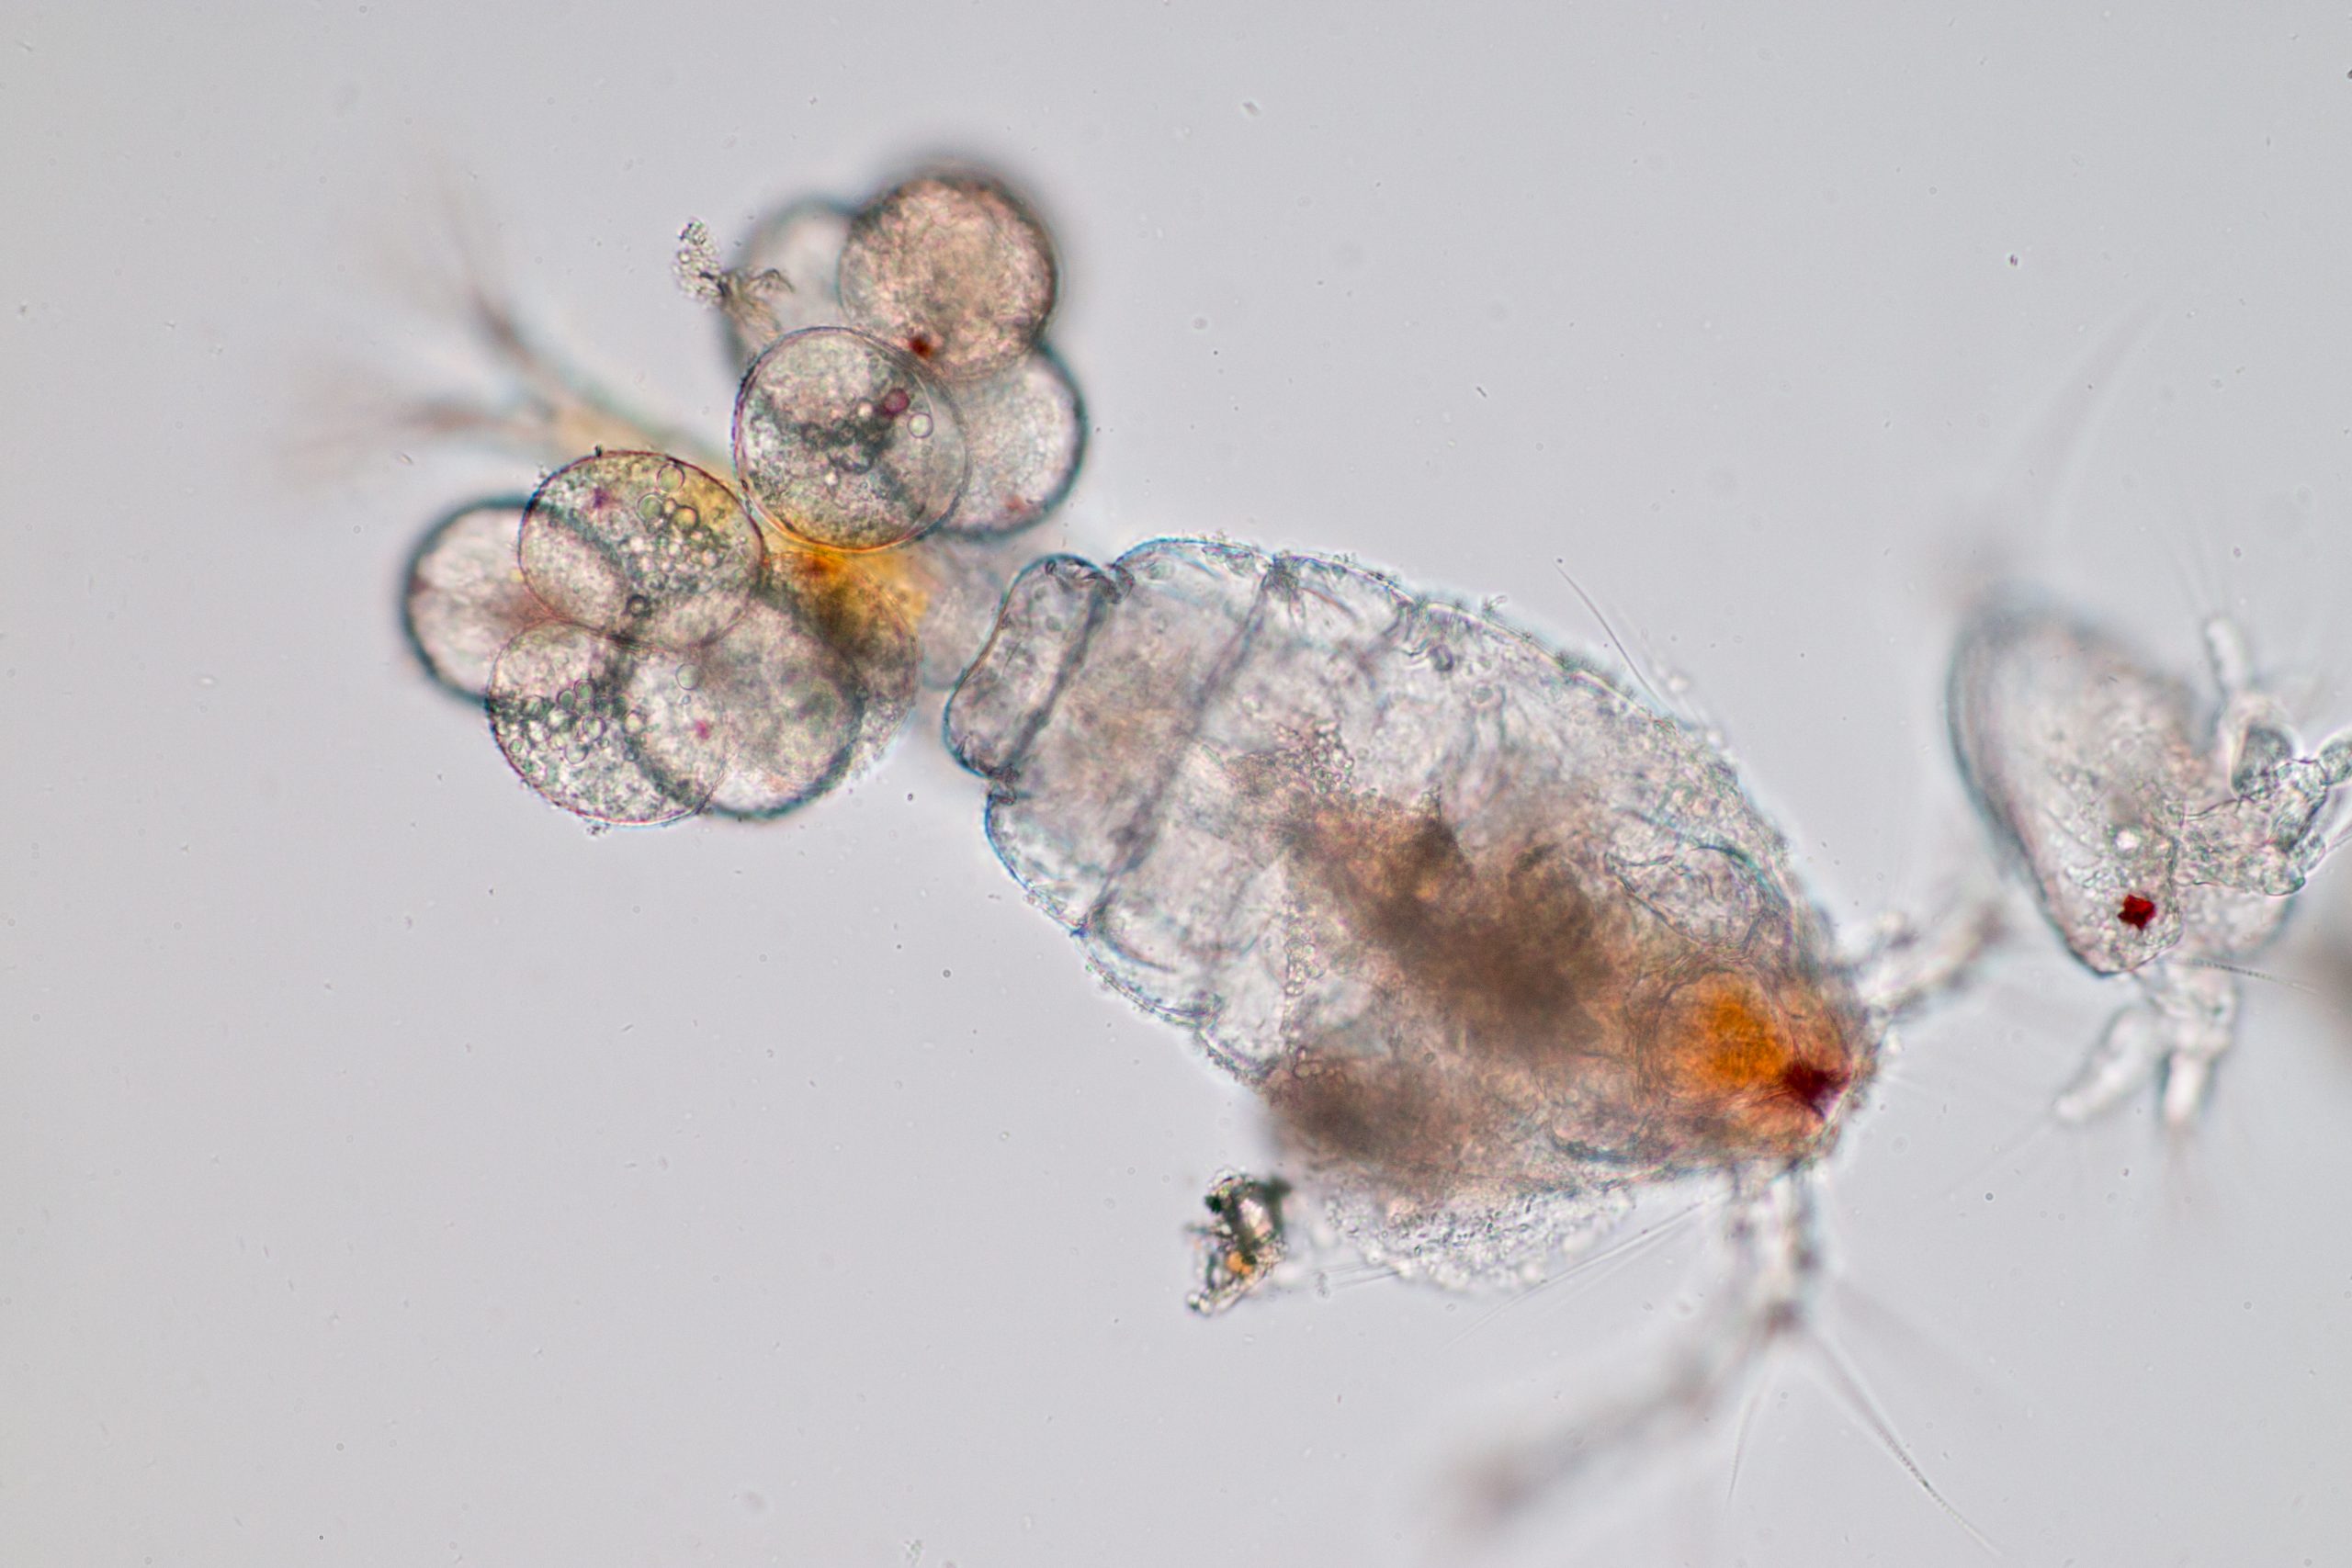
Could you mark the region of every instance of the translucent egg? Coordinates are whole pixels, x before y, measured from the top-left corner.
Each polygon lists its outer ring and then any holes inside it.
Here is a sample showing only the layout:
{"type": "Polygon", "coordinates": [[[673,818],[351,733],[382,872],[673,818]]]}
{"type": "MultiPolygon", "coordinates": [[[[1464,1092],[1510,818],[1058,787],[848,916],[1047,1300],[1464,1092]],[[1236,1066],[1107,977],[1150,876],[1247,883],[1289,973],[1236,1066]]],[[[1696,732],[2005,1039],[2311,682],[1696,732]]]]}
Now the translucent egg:
{"type": "Polygon", "coordinates": [[[579,459],[549,477],[532,498],[521,525],[517,551],[522,573],[532,591],[559,618],[653,647],[681,647],[714,636],[732,622],[747,603],[763,555],[762,537],[739,500],[724,482],[685,461],[659,452],[612,452],[579,459]]]}
{"type": "Polygon", "coordinates": [[[838,287],[844,321],[904,350],[952,386],[978,379],[1012,365],[1035,343],[1057,300],[1057,275],[1051,242],[1043,224],[1000,180],[973,170],[921,175],[887,191],[861,210],[850,227],[839,264],[838,287]]]}
{"type": "Polygon", "coordinates": [[[802,540],[834,549],[859,551],[890,547],[919,537],[950,513],[964,484],[969,460],[955,408],[912,359],[872,337],[842,328],[812,328],[783,337],[765,350],[744,378],[736,407],[733,444],[736,466],[748,495],[765,515],[802,540]]]}
{"type": "Polygon", "coordinates": [[[402,624],[416,656],[435,680],[463,696],[481,697],[499,650],[515,636],[553,615],[524,580],[517,556],[517,539],[526,501],[495,497],[458,510],[430,528],[413,553],[402,603],[402,624]]]}

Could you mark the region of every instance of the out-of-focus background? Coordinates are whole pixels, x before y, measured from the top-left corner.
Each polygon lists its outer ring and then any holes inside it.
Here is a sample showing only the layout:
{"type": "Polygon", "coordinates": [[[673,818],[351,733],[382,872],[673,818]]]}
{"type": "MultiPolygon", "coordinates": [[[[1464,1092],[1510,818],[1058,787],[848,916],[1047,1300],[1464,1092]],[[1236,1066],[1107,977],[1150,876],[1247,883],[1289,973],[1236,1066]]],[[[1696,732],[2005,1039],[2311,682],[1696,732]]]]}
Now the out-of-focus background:
{"type": "MultiPolygon", "coordinates": [[[[714,327],[669,279],[672,236],[692,216],[729,236],[790,195],[864,192],[910,158],[947,150],[1002,164],[1055,224],[1068,275],[1057,336],[1091,402],[1091,466],[1035,547],[1108,554],[1162,531],[1345,550],[1586,645],[1599,637],[1561,562],[1654,670],[1685,674],[1842,925],[1929,904],[1983,851],[1952,779],[1939,707],[1943,653],[1973,584],[1996,569],[2041,581],[2194,673],[2199,618],[2231,610],[2315,729],[2352,720],[2342,610],[2352,526],[2352,26],[2328,8],[2039,4],[1890,8],[879,6],[11,6],[0,29],[0,457],[11,502],[0,604],[0,1560],[20,1563],[1381,1564],[1429,1555],[1433,1481],[1473,1438],[1551,1410],[1690,1327],[1713,1282],[1705,1225],[1510,1307],[1384,1281],[1188,1317],[1186,1226],[1215,1171],[1263,1155],[1247,1100],[1089,976],[985,852],[979,794],[920,724],[874,778],[786,823],[591,837],[515,784],[472,715],[412,668],[393,613],[404,554],[433,514],[533,474],[369,429],[356,412],[384,385],[462,386],[460,345],[419,303],[465,209],[526,307],[624,389],[719,434],[731,396],[714,327]]],[[[2352,1032],[2333,995],[2259,983],[2208,1121],[2169,1148],[2143,1101],[2081,1134],[2032,1131],[2116,998],[2066,965],[2033,930],[1980,990],[1917,1027],[1833,1172],[1826,1327],[1939,1490],[2018,1562],[2329,1563],[2352,1548],[2352,1032]]],[[[1734,1483],[1736,1410],[1532,1517],[1494,1549],[1508,1562],[1975,1563],[1981,1549],[1902,1472],[1827,1377],[1793,1359],[1759,1387],[1734,1483]]],[[[2324,977],[2352,911],[2344,866],[2323,874],[2278,972],[2324,977]]]]}

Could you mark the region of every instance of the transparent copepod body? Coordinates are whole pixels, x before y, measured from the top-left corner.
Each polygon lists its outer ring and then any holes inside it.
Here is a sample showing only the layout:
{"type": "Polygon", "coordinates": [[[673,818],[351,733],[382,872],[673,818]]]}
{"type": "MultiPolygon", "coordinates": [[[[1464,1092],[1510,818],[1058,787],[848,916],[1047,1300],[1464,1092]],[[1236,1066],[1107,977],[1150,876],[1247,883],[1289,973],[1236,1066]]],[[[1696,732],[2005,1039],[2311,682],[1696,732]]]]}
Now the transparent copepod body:
{"type": "Polygon", "coordinates": [[[1286,1153],[1366,1258],[1449,1285],[1501,1276],[1616,1215],[1642,1186],[1711,1175],[1753,1189],[1815,1164],[1876,1064],[1884,1015],[1860,994],[1789,866],[1785,843],[1704,738],[1644,705],[1601,671],[1491,619],[1343,561],[1173,538],[1142,545],[1105,570],[1066,556],[1035,562],[1012,582],[992,637],[949,702],[947,740],[964,764],[991,780],[987,832],[1006,866],[1116,990],[1192,1030],[1208,1056],[1260,1095],[1286,1153]]]}
{"type": "Polygon", "coordinates": [[[2293,896],[2330,847],[2331,791],[2352,772],[2352,735],[2340,735],[2306,757],[2278,705],[2256,688],[2235,628],[2218,619],[2206,628],[2219,698],[2209,702],[2106,632],[2048,604],[2012,597],[1987,603],[1963,627],[1950,675],[1949,720],[1962,772],[1982,815],[2060,938],[2082,964],[2099,976],[2131,976],[2143,995],[2115,1014],[2079,1077],[2056,1102],[2060,1118],[2077,1121],[2107,1108],[2154,1074],[2162,1077],[2164,1115],[2175,1126],[2190,1121],[2205,1097],[2214,1062],[2233,1042],[2239,984],[2231,965],[2256,953],[2279,931],[2293,896]]]}

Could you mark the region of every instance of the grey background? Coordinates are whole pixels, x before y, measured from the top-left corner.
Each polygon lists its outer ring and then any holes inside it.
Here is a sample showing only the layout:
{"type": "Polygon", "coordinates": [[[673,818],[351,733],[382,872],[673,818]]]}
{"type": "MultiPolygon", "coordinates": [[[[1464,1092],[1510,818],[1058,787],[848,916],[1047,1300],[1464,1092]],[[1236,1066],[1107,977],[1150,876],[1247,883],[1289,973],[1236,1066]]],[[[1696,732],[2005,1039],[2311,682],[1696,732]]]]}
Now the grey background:
{"type": "MultiPolygon", "coordinates": [[[[1397,1562],[1421,1549],[1431,1479],[1464,1440],[1684,1329],[1711,1280],[1704,1229],[1480,1324],[1492,1303],[1385,1282],[1189,1319],[1182,1232],[1212,1172],[1261,1153],[1250,1108],[1165,1030],[1102,993],[984,852],[977,791],[920,728],[864,785],[779,827],[589,837],[513,783],[474,719],[414,675],[390,612],[402,555],[438,509],[530,475],[339,426],[338,392],[461,373],[401,281],[445,249],[442,186],[479,208],[523,297],[623,384],[720,431],[729,398],[711,329],[667,279],[669,238],[689,215],[732,233],[774,198],[867,184],[933,147],[1002,160],[1048,207],[1070,279],[1058,334],[1098,422],[1091,469],[1042,544],[1105,553],[1166,530],[1349,550],[1582,642],[1596,635],[1555,558],[1716,718],[1841,922],[1924,903],[1973,853],[1936,711],[1941,649],[1985,545],[2189,666],[2200,615],[2240,612],[2315,726],[2352,718],[2338,597],[2347,564],[2352,30],[2332,8],[1966,7],[836,6],[239,7],[9,6],[0,21],[0,386],[9,515],[0,593],[0,1560],[17,1564],[1397,1562]],[[2137,308],[2150,323],[2086,430],[2063,394],[2137,308]],[[2032,431],[2071,428],[2072,480],[2018,456],[2032,431]]],[[[1826,1323],[1940,1487],[2018,1562],[2333,1562],[2352,1552],[2352,1071],[2332,999],[2260,986],[2213,1113],[2188,1149],[2166,1149],[2145,1106],[2012,1152],[2114,999],[2030,942],[1977,994],[1919,1026],[1836,1164],[1826,1323]]],[[[1531,1522],[1498,1550],[1526,1562],[1981,1562],[1803,1362],[1768,1382],[1732,1490],[1733,1414],[1531,1522]]],[[[2324,877],[2281,972],[2315,972],[2352,902],[2324,877]]]]}

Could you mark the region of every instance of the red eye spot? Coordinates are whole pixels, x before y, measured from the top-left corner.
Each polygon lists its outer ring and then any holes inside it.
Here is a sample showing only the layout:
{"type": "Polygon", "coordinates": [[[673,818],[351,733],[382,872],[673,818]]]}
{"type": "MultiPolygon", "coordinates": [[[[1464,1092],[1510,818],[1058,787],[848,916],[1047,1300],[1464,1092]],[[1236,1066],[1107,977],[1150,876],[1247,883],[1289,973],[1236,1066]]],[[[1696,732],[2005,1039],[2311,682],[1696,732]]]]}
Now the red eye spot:
{"type": "Polygon", "coordinates": [[[2145,931],[2156,914],[2156,907],[2153,901],[2138,893],[2126,895],[2117,913],[2118,919],[2136,930],[2145,931]]]}
{"type": "Polygon", "coordinates": [[[1783,1094],[1804,1105],[1816,1116],[1824,1117],[1850,1081],[1849,1074],[1800,1060],[1790,1063],[1781,1073],[1779,1087],[1783,1094]]]}
{"type": "Polygon", "coordinates": [[[937,340],[928,332],[918,332],[908,339],[908,348],[917,358],[928,361],[937,353],[939,345],[937,340]]]}

